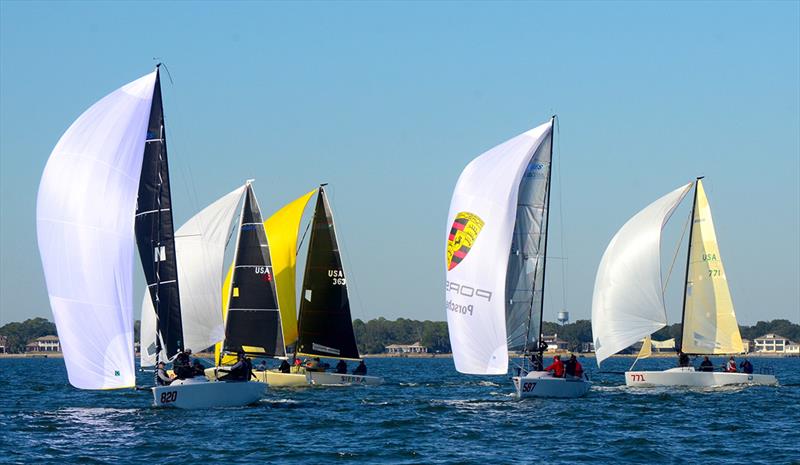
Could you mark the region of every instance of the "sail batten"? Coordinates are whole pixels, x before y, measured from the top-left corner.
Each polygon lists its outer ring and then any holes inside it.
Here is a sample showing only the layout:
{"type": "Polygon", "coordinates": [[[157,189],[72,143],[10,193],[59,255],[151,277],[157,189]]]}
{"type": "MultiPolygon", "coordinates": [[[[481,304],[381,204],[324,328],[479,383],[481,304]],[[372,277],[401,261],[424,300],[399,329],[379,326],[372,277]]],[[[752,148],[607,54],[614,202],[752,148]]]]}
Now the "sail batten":
{"type": "Polygon", "coordinates": [[[664,303],[661,275],[660,246],[663,226],[694,184],[689,183],[660,198],[632,217],[613,237],[602,257],[596,277],[592,303],[592,327],[596,358],[598,365],[606,358],[622,350],[645,337],[666,326],[666,311],[664,303]]]}
{"type": "Polygon", "coordinates": [[[343,267],[331,211],[324,188],[320,186],[313,219],[303,283],[299,313],[297,348],[299,354],[348,359],[359,359],[360,355],[358,351],[353,330],[347,284],[347,277],[343,267]]]}
{"type": "Polygon", "coordinates": [[[70,384],[81,389],[112,389],[130,387],[135,384],[133,337],[133,298],[134,216],[148,123],[156,79],[155,71],[112,92],[86,110],[64,133],[54,148],[46,164],[39,187],[36,210],[38,243],[50,302],[58,332],[70,384]]]}
{"type": "MultiPolygon", "coordinates": [[[[460,176],[454,191],[449,210],[446,261],[445,305],[455,366],[459,372],[471,374],[506,374],[508,369],[508,345],[523,347],[531,334],[538,332],[530,323],[535,312],[527,302],[534,299],[533,295],[515,295],[506,288],[528,290],[534,284],[514,284],[514,278],[506,278],[510,267],[514,267],[512,274],[519,276],[517,282],[527,279],[535,273],[528,273],[524,255],[517,257],[517,253],[535,256],[544,252],[539,247],[529,248],[524,243],[541,244],[541,241],[518,241],[516,250],[512,250],[519,201],[537,203],[543,202],[520,197],[520,184],[529,168],[537,166],[533,161],[537,154],[549,157],[549,151],[542,147],[550,142],[553,124],[552,120],[511,139],[491,149],[469,163],[460,176]],[[522,305],[511,305],[511,311],[507,314],[507,307],[512,299],[517,299],[522,305]],[[513,320],[507,323],[507,315],[513,320]]],[[[536,193],[530,197],[542,199],[540,182],[530,183],[536,193]]],[[[530,215],[533,223],[544,216],[535,212],[530,215]]],[[[530,262],[537,270],[540,265],[530,262]]]]}

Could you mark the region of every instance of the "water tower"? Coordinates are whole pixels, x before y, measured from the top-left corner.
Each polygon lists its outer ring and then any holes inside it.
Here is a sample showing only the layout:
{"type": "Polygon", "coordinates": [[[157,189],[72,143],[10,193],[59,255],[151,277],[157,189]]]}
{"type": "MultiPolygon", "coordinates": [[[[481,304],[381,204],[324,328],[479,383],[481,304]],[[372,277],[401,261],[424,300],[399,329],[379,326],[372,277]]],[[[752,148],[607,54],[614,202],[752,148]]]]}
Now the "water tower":
{"type": "Polygon", "coordinates": [[[557,321],[562,325],[563,325],[569,322],[569,312],[565,310],[560,312],[559,312],[557,316],[557,321]]]}

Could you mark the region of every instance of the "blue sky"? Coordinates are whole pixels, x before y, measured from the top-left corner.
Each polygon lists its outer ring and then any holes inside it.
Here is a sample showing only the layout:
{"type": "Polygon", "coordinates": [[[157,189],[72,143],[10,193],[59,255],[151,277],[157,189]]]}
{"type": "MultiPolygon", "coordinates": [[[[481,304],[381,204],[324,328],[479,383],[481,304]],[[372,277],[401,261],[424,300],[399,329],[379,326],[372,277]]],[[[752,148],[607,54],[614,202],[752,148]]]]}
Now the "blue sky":
{"type": "MultiPolygon", "coordinates": [[[[177,223],[251,177],[263,210],[269,213],[323,181],[328,184],[353,288],[354,316],[444,320],[443,294],[446,215],[454,182],[467,162],[489,148],[558,114],[550,251],[556,257],[548,274],[545,319],[550,320],[564,307],[576,318],[589,318],[595,271],[609,239],[628,218],[654,199],[699,175],[704,175],[738,318],[744,324],[776,318],[800,319],[800,3],[646,2],[472,3],[276,3],[1,2],[0,7],[0,324],[35,316],[51,317],[35,237],[35,198],[44,164],[58,138],[80,113],[110,91],[152,70],[157,56],[168,65],[175,83],[164,82],[165,110],[177,223]]],[[[680,317],[676,289],[669,301],[671,323],[680,317]]],[[[664,262],[671,260],[673,238],[666,238],[664,262]]]]}

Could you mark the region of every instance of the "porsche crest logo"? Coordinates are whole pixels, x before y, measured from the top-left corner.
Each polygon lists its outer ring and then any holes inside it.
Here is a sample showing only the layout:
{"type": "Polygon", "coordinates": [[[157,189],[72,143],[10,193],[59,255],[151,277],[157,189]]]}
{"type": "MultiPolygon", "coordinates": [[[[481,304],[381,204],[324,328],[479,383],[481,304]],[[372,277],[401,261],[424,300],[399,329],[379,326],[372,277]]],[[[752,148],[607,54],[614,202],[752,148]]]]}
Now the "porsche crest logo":
{"type": "Polygon", "coordinates": [[[466,256],[474,244],[479,234],[485,223],[475,214],[467,212],[461,212],[457,214],[450,231],[447,247],[447,266],[448,271],[456,267],[466,256]]]}

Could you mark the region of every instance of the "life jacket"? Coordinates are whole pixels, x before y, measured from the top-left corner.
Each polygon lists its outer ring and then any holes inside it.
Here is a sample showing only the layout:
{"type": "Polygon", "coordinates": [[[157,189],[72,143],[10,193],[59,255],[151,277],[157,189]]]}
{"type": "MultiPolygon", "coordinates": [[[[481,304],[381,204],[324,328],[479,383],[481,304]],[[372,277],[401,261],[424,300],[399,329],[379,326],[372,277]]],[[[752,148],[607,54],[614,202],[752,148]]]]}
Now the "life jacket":
{"type": "Polygon", "coordinates": [[[735,362],[733,361],[729,361],[727,365],[727,370],[725,371],[734,373],[737,372],[737,368],[735,362]]]}
{"type": "Polygon", "coordinates": [[[574,376],[581,378],[583,374],[583,369],[581,364],[576,360],[575,365],[575,372],[574,376]]]}
{"type": "Polygon", "coordinates": [[[564,367],[563,363],[559,360],[555,360],[552,364],[545,368],[545,372],[546,371],[554,370],[554,376],[557,377],[563,377],[564,375],[564,367]]]}

